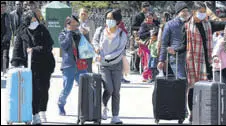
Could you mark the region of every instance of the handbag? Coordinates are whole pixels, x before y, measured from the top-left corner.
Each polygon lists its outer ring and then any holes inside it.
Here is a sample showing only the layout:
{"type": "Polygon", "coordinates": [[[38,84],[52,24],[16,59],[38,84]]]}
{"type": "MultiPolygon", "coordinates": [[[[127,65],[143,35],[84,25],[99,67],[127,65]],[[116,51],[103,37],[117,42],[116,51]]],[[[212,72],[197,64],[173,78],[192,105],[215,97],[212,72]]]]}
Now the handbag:
{"type": "Polygon", "coordinates": [[[73,48],[73,53],[76,60],[76,65],[79,71],[80,70],[86,70],[88,68],[88,64],[86,60],[87,59],[78,59],[77,56],[77,52],[76,48],[73,48]]]}
{"type": "Polygon", "coordinates": [[[80,41],[78,46],[79,54],[80,59],[86,59],[91,58],[95,56],[95,52],[93,47],[85,37],[82,33],[81,36],[80,41]]]}

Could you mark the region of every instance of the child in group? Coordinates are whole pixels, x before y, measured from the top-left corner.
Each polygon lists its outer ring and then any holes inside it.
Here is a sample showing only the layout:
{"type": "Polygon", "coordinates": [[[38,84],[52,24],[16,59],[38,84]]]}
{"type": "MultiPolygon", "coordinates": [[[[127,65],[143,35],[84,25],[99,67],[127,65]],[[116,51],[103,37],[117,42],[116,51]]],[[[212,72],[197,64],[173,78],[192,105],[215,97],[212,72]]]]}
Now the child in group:
{"type": "Polygon", "coordinates": [[[151,39],[148,47],[150,51],[149,63],[148,64],[150,70],[151,68],[152,74],[152,80],[150,80],[150,84],[151,83],[155,80],[156,76],[158,73],[157,67],[158,59],[158,48],[157,44],[158,44],[157,42],[158,30],[154,28],[155,29],[152,29],[150,33],[151,35],[151,39]]]}

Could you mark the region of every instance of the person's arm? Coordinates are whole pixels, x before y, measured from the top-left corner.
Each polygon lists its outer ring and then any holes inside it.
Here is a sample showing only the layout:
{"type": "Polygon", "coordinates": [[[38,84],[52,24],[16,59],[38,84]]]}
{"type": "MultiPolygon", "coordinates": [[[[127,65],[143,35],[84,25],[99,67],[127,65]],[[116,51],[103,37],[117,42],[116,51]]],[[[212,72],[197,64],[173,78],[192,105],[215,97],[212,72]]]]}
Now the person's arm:
{"type": "Polygon", "coordinates": [[[101,37],[102,31],[103,33],[103,29],[104,28],[101,27],[97,28],[93,37],[92,44],[94,48],[96,51],[100,49],[100,45],[99,45],[101,37]]]}
{"type": "Polygon", "coordinates": [[[9,16],[10,16],[11,24],[13,37],[16,36],[15,34],[16,29],[15,26],[16,28],[15,23],[14,13],[12,11],[9,16]]]}
{"type": "Polygon", "coordinates": [[[212,29],[212,33],[215,33],[213,32],[224,30],[225,24],[226,26],[226,21],[210,21],[212,29]]]}
{"type": "Polygon", "coordinates": [[[160,50],[160,54],[159,61],[161,62],[165,62],[166,58],[166,56],[168,44],[170,40],[170,33],[171,35],[170,29],[168,23],[166,23],[164,27],[163,33],[161,46],[160,50]]]}
{"type": "Polygon", "coordinates": [[[59,39],[60,45],[63,50],[68,50],[72,45],[72,33],[70,32],[61,32],[59,35],[59,39]]]}
{"type": "Polygon", "coordinates": [[[43,37],[44,40],[45,41],[40,44],[42,45],[38,45],[34,47],[32,47],[32,50],[35,52],[43,53],[47,53],[52,51],[52,46],[54,42],[53,41],[51,36],[49,32],[44,25],[43,25],[41,29],[42,30],[41,33],[42,34],[41,37],[43,37]]]}
{"type": "Polygon", "coordinates": [[[10,16],[7,14],[5,17],[5,26],[6,30],[5,28],[6,32],[3,38],[3,42],[10,42],[12,34],[10,26],[11,26],[10,21],[10,16]]]}
{"type": "Polygon", "coordinates": [[[140,28],[138,32],[139,38],[141,39],[145,39],[149,37],[150,37],[150,32],[146,24],[144,23],[143,23],[140,28]]]}
{"type": "Polygon", "coordinates": [[[15,43],[13,51],[12,59],[11,62],[12,66],[13,66],[17,67],[23,65],[25,66],[26,65],[26,61],[23,52],[24,54],[23,39],[22,41],[21,36],[17,36],[19,37],[16,37],[15,43]]]}

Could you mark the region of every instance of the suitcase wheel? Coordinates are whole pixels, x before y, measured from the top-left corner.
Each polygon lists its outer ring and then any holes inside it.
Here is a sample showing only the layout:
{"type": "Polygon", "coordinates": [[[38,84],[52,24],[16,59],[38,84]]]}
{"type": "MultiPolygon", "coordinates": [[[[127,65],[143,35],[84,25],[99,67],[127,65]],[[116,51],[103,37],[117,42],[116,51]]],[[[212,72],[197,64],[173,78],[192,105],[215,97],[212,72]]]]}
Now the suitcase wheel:
{"type": "Polygon", "coordinates": [[[155,122],[158,126],[159,124],[159,119],[156,119],[155,122]]]}
{"type": "Polygon", "coordinates": [[[184,120],[185,119],[180,119],[182,120],[178,120],[178,124],[183,124],[184,120]]]}
{"type": "Polygon", "coordinates": [[[84,125],[86,123],[83,121],[82,120],[81,125],[84,125]]]}
{"type": "Polygon", "coordinates": [[[13,123],[12,122],[8,122],[7,120],[7,125],[12,125],[13,123]]]}
{"type": "Polygon", "coordinates": [[[31,125],[31,122],[25,122],[25,125],[31,125]]]}
{"type": "Polygon", "coordinates": [[[78,126],[80,122],[80,121],[78,118],[77,123],[78,126]]]}
{"type": "Polygon", "coordinates": [[[101,120],[97,120],[99,121],[95,121],[94,124],[99,125],[101,125],[101,120]]]}

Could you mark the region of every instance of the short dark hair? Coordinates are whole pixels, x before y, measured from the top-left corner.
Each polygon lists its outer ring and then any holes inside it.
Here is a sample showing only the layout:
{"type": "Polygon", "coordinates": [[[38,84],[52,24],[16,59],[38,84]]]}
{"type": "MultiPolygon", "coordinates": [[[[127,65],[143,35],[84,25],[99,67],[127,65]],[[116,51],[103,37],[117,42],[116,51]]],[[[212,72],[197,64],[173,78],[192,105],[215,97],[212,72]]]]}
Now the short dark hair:
{"type": "Polygon", "coordinates": [[[64,25],[66,28],[67,24],[70,24],[72,20],[72,19],[76,20],[76,23],[77,21],[80,25],[80,23],[77,17],[77,16],[73,15],[66,17],[65,24],[64,25]]]}
{"type": "Polygon", "coordinates": [[[116,20],[117,24],[118,25],[122,19],[121,10],[119,9],[115,9],[112,11],[112,15],[115,20],[116,20]]]}
{"type": "Polygon", "coordinates": [[[205,8],[206,10],[206,4],[205,6],[204,2],[200,1],[195,1],[192,9],[196,11],[202,8],[205,8]]]}
{"type": "Polygon", "coordinates": [[[2,0],[1,5],[3,4],[5,5],[8,4],[4,1],[3,2],[2,0]]]}

